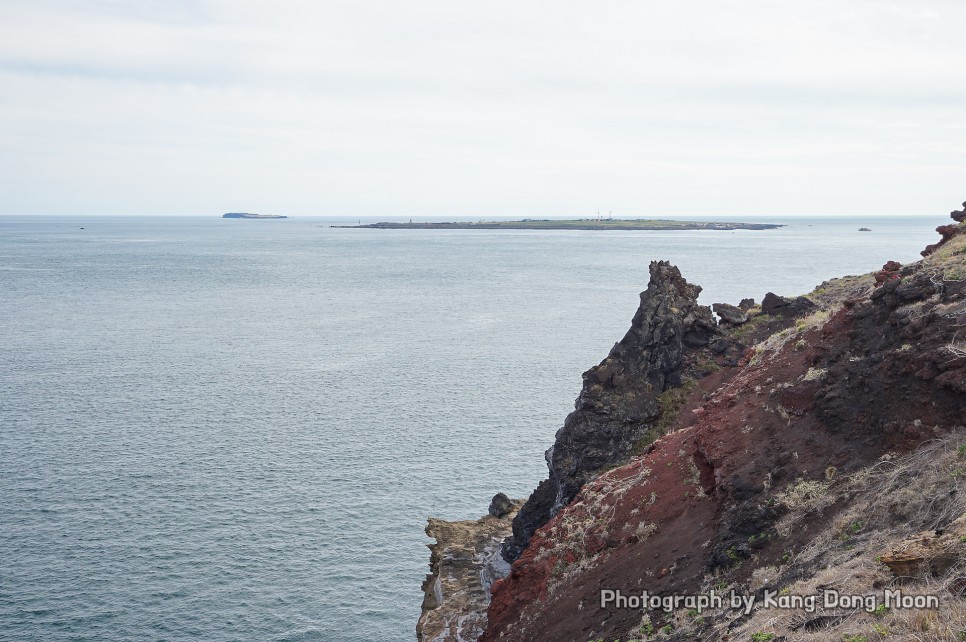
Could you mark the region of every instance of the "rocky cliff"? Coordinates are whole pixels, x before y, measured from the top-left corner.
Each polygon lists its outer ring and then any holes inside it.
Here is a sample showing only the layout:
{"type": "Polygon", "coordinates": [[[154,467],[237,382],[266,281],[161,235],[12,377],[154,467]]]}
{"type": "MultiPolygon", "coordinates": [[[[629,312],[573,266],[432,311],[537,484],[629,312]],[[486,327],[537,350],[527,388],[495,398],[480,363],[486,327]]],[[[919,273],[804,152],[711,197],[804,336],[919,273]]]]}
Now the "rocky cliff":
{"type": "Polygon", "coordinates": [[[656,263],[629,332],[602,363],[585,374],[583,390],[547,456],[550,473],[517,515],[503,553],[514,561],[509,576],[494,583],[483,641],[698,640],[957,640],[966,636],[966,492],[966,342],[966,214],[953,211],[954,224],[938,228],[943,240],[923,251],[924,259],[909,266],[890,261],[877,273],[828,281],[806,296],[790,299],[767,295],[759,307],[753,301],[713,306],[722,322],[713,323],[710,310],[695,303],[699,290],[665,262],[656,263]],[[622,596],[736,596],[750,605],[637,604],[613,598],[618,590],[622,596]],[[939,600],[921,609],[884,604],[884,591],[898,590],[939,600]],[[813,602],[830,592],[865,599],[855,604],[813,602]]]}
{"type": "Polygon", "coordinates": [[[761,306],[715,306],[723,322],[715,328],[690,295],[694,291],[669,264],[655,264],[631,331],[600,366],[588,372],[577,406],[548,455],[552,477],[537,489],[514,523],[514,543],[525,544],[508,577],[495,584],[483,641],[706,640],[958,639],[966,629],[963,562],[966,558],[965,501],[958,488],[966,474],[966,241],[961,211],[952,213],[958,224],[938,228],[944,240],[926,250],[924,260],[905,266],[889,261],[879,273],[828,281],[807,296],[789,300],[767,294],[761,306]],[[762,604],[767,593],[802,598],[828,590],[872,596],[900,583],[908,591],[941,595],[940,609],[777,608],[762,604]],[[693,596],[732,592],[758,604],[746,612],[727,606],[701,611],[683,604],[669,610],[600,601],[618,590],[623,595],[693,596]],[[632,438],[655,429],[656,442],[639,452],[627,447],[632,438]],[[548,517],[529,536],[517,523],[533,513],[548,517]],[[718,369],[695,367],[710,352],[718,369]],[[677,400],[661,409],[660,398],[671,390],[677,400]],[[602,471],[606,459],[624,464],[602,471]]]}
{"type": "Polygon", "coordinates": [[[492,584],[509,572],[509,564],[501,557],[501,541],[510,534],[511,522],[522,504],[522,500],[511,500],[499,492],[491,502],[487,515],[477,520],[453,522],[430,518],[425,533],[437,541],[429,546],[431,552],[430,571],[422,585],[424,596],[421,615],[416,627],[418,642],[475,642],[482,634],[487,624],[486,615],[492,584]]]}
{"type": "Polygon", "coordinates": [[[710,354],[706,348],[719,333],[710,308],[696,304],[701,287],[687,283],[677,268],[663,261],[650,264],[650,281],[628,331],[601,363],[583,374],[583,387],[572,412],[556,435],[554,445],[545,453],[550,475],[533,493],[513,522],[513,536],[504,544],[504,555],[508,561],[515,560],[528,543],[534,532],[571,501],[585,482],[607,468],[625,462],[632,454],[641,452],[657,437],[676,400],[669,392],[700,375],[701,364],[709,364],[710,354]]]}

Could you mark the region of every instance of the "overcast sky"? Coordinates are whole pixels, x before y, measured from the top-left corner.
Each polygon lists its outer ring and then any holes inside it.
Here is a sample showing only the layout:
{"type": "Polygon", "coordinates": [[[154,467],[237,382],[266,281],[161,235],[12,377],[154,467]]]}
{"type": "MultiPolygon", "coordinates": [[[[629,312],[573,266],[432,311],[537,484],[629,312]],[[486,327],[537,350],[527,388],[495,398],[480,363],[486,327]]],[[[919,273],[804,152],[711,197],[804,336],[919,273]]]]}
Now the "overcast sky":
{"type": "Polygon", "coordinates": [[[0,0],[0,213],[209,214],[244,211],[298,215],[474,216],[587,215],[599,209],[619,215],[942,214],[966,199],[966,1],[809,0],[457,1],[382,1],[0,0]]]}

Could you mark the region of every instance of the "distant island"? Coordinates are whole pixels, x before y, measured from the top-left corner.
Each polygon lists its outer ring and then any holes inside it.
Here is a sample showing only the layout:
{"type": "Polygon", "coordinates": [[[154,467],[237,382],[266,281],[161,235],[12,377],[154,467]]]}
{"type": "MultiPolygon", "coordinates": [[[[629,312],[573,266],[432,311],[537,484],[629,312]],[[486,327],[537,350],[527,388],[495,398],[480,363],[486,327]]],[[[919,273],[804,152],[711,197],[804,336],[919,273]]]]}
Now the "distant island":
{"type": "Polygon", "coordinates": [[[255,219],[285,219],[289,217],[282,215],[269,215],[249,213],[242,213],[234,212],[224,214],[223,218],[255,219]]]}
{"type": "Polygon", "coordinates": [[[783,225],[758,223],[710,222],[684,221],[657,219],[604,219],[589,218],[565,220],[527,219],[515,221],[445,222],[411,222],[407,223],[383,222],[361,225],[335,225],[330,227],[352,229],[513,229],[538,230],[719,230],[723,231],[736,230],[762,230],[783,227],[783,225]]]}

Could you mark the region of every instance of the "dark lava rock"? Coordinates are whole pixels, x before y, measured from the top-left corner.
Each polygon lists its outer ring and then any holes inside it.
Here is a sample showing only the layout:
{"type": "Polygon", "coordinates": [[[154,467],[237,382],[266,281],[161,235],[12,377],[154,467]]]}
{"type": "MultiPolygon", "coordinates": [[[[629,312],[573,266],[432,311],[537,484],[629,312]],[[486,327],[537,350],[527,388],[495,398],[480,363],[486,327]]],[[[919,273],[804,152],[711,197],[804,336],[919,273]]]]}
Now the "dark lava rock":
{"type": "Polygon", "coordinates": [[[514,504],[504,493],[500,492],[495,495],[492,499],[488,511],[489,515],[500,518],[506,515],[515,508],[514,504]]]}
{"type": "Polygon", "coordinates": [[[793,299],[779,296],[769,291],[765,296],[761,305],[763,313],[773,316],[781,315],[787,317],[794,317],[803,315],[811,311],[817,307],[817,305],[802,295],[793,299]]]}
{"type": "Polygon", "coordinates": [[[897,275],[897,277],[884,282],[870,294],[870,300],[885,305],[890,308],[896,308],[899,304],[899,299],[894,293],[899,286],[901,282],[897,275]]]}
{"type": "Polygon", "coordinates": [[[518,558],[535,531],[572,500],[585,482],[605,467],[625,462],[645,434],[654,426],[660,415],[658,395],[682,384],[686,368],[685,357],[693,350],[703,349],[720,334],[709,307],[696,303],[701,287],[687,283],[677,268],[664,260],[650,263],[650,279],[647,289],[640,294],[641,303],[624,338],[614,346],[607,358],[583,374],[583,386],[575,404],[576,409],[566,419],[563,427],[556,434],[555,443],[546,453],[550,478],[540,484],[514,519],[512,536],[503,543],[503,555],[509,562],[518,558]]]}
{"type": "Polygon", "coordinates": [[[905,302],[921,300],[928,298],[937,291],[937,287],[932,281],[931,275],[924,272],[919,272],[908,279],[902,280],[895,289],[895,293],[898,298],[905,302]]]}
{"type": "Polygon", "coordinates": [[[724,337],[718,337],[709,342],[709,348],[712,354],[717,356],[717,362],[721,365],[726,365],[730,367],[736,366],[739,362],[743,353],[744,347],[739,341],[728,339],[724,337]]]}
{"type": "Polygon", "coordinates": [[[963,204],[964,209],[959,211],[954,211],[950,213],[950,217],[954,220],[961,223],[966,219],[966,201],[963,204]]]}
{"type": "Polygon", "coordinates": [[[749,318],[747,314],[740,308],[726,303],[715,303],[711,306],[716,315],[717,314],[721,321],[732,325],[740,325],[747,322],[749,318]]]}
{"type": "Polygon", "coordinates": [[[745,298],[740,301],[738,306],[742,311],[747,311],[755,307],[756,304],[754,298],[745,298]]]}

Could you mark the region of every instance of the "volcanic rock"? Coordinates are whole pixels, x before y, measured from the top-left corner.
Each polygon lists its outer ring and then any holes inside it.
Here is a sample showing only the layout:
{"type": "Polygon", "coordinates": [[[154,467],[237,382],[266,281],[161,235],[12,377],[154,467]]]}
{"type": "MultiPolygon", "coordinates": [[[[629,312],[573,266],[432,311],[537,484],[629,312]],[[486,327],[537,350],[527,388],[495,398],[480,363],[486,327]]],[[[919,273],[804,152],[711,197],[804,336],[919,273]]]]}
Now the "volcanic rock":
{"type": "Polygon", "coordinates": [[[877,286],[888,280],[901,278],[899,276],[899,272],[902,267],[900,263],[891,260],[884,264],[881,270],[875,274],[874,279],[877,286]]]}
{"type": "Polygon", "coordinates": [[[488,511],[489,515],[499,518],[501,518],[517,508],[517,505],[503,493],[497,493],[492,499],[488,511]]]}
{"type": "Polygon", "coordinates": [[[793,299],[779,296],[769,291],[763,299],[761,306],[764,313],[772,316],[797,317],[808,313],[814,310],[818,306],[804,296],[800,296],[793,299]]]}
{"type": "Polygon", "coordinates": [[[655,261],[649,265],[650,279],[647,289],[640,294],[640,305],[624,338],[614,346],[607,358],[583,374],[583,387],[575,403],[575,408],[556,435],[554,445],[545,453],[550,477],[538,486],[513,521],[513,536],[504,543],[504,556],[511,561],[517,558],[535,531],[572,500],[585,482],[603,469],[622,463],[642,445],[642,440],[662,415],[658,397],[667,390],[681,386],[689,370],[688,357],[703,349],[720,332],[709,309],[696,303],[701,287],[686,282],[677,268],[665,261],[655,261]]]}
{"type": "Polygon", "coordinates": [[[721,320],[721,321],[732,325],[739,325],[747,322],[749,318],[745,311],[738,307],[725,303],[715,303],[711,305],[713,310],[721,320]]]}
{"type": "Polygon", "coordinates": [[[956,221],[960,223],[964,222],[964,219],[966,219],[966,202],[963,203],[964,210],[954,211],[950,213],[950,217],[956,221]]]}

